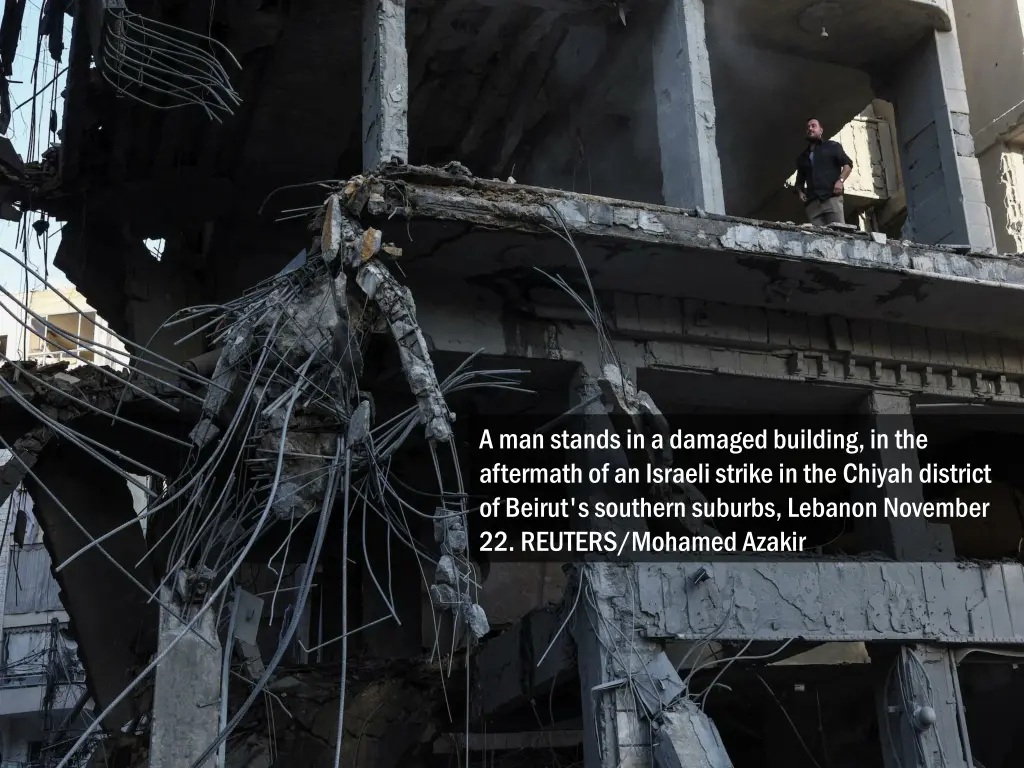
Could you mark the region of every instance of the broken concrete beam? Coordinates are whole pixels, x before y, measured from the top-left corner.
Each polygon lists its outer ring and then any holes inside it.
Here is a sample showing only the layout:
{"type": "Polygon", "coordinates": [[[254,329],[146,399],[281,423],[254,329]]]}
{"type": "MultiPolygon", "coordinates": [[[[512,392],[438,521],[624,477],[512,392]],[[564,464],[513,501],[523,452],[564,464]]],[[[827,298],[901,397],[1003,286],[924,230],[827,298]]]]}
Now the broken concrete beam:
{"type": "MultiPolygon", "coordinates": [[[[504,242],[515,232],[537,234],[555,239],[550,228],[565,225],[573,237],[602,238],[605,247],[654,245],[677,250],[680,257],[702,270],[708,262],[696,263],[701,255],[720,263],[754,264],[742,257],[749,255],[803,264],[809,269],[819,267],[839,275],[838,267],[856,270],[856,281],[889,275],[923,280],[929,291],[955,287],[965,304],[975,301],[990,303],[1001,290],[1007,290],[1006,301],[1017,302],[1016,293],[1024,287],[1024,262],[1018,259],[992,258],[976,254],[961,256],[949,248],[891,240],[880,244],[865,234],[830,233],[803,229],[791,224],[759,222],[722,217],[700,218],[681,210],[555,190],[443,175],[435,169],[407,168],[387,174],[387,178],[406,182],[372,215],[384,217],[394,215],[419,220],[457,221],[497,232],[504,242]]],[[[916,311],[903,315],[914,323],[928,325],[938,318],[938,327],[958,327],[963,318],[920,314],[916,311]]],[[[967,331],[992,332],[1010,322],[1006,304],[999,303],[1001,317],[979,323],[976,317],[967,331]]],[[[809,311],[810,303],[793,293],[793,311],[809,311]]],[[[729,301],[729,297],[706,295],[707,299],[729,301]]],[[[458,251],[446,248],[447,255],[458,251]]]]}
{"type": "MultiPolygon", "coordinates": [[[[71,624],[90,689],[100,711],[117,699],[136,672],[156,650],[157,609],[146,597],[152,582],[152,567],[145,559],[148,548],[141,526],[131,525],[110,536],[106,535],[136,518],[129,488],[122,475],[111,471],[67,442],[53,440],[40,455],[39,462],[24,482],[34,502],[33,513],[39,523],[53,565],[65,564],[54,576],[61,588],[61,602],[71,618],[71,624]],[[96,546],[70,562],[64,562],[90,542],[103,536],[102,550],[96,546]]],[[[136,706],[147,707],[147,694],[140,695],[141,704],[127,698],[119,701],[102,725],[115,732],[136,715],[136,706]]]]}
{"type": "Polygon", "coordinates": [[[399,283],[384,266],[374,261],[363,263],[356,276],[356,282],[370,300],[376,303],[387,322],[398,346],[402,367],[411,390],[417,401],[425,426],[426,437],[429,441],[446,442],[451,439],[452,414],[447,405],[431,360],[428,345],[416,318],[415,304],[409,289],[399,283]]]}
{"type": "Polygon", "coordinates": [[[364,169],[371,172],[395,158],[404,164],[408,159],[408,134],[407,121],[409,97],[408,88],[408,65],[405,29],[406,13],[404,0],[364,0],[362,50],[363,93],[362,116],[363,158],[364,169]]]}
{"type": "Polygon", "coordinates": [[[714,722],[691,701],[685,698],[674,710],[663,713],[653,737],[653,756],[655,768],[732,768],[732,764],[714,722]]]}

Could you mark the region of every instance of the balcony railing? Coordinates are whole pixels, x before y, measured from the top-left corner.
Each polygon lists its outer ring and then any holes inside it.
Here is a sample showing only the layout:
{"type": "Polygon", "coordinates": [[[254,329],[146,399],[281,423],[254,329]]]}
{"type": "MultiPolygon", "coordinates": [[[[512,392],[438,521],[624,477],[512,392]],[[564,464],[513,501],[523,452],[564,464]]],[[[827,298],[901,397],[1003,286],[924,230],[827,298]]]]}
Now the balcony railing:
{"type": "Polygon", "coordinates": [[[16,674],[4,674],[0,675],[0,688],[21,688],[45,685],[46,681],[45,673],[39,672],[32,673],[16,674]]]}

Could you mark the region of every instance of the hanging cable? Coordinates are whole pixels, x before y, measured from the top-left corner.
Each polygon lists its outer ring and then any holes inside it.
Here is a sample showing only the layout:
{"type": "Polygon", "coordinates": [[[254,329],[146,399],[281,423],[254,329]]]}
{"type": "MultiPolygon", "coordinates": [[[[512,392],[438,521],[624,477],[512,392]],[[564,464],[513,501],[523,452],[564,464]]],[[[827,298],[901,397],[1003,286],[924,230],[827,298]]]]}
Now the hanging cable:
{"type": "Polygon", "coordinates": [[[123,96],[157,109],[172,109],[192,105],[201,107],[210,119],[221,123],[223,115],[230,116],[242,100],[231,84],[228,73],[217,57],[217,52],[238,70],[242,67],[226,47],[212,38],[159,22],[123,8],[106,8],[102,39],[97,56],[103,78],[123,96]]]}

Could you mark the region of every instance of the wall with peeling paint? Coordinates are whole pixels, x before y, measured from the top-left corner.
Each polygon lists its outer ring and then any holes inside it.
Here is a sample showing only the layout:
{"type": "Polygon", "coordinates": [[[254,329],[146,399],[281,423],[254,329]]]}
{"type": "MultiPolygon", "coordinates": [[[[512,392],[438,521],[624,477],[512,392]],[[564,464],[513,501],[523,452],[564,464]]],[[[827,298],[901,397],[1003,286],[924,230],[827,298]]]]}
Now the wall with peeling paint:
{"type": "MultiPolygon", "coordinates": [[[[957,27],[971,111],[971,127],[975,134],[980,133],[1024,100],[1024,21],[1019,3],[1012,0],[1000,2],[980,2],[976,0],[953,0],[957,27]]],[[[1007,116],[1008,120],[1017,121],[1017,113],[1007,116]]],[[[1004,132],[1008,123],[996,130],[1004,132]]],[[[979,151],[985,150],[987,146],[981,145],[979,151]]]]}

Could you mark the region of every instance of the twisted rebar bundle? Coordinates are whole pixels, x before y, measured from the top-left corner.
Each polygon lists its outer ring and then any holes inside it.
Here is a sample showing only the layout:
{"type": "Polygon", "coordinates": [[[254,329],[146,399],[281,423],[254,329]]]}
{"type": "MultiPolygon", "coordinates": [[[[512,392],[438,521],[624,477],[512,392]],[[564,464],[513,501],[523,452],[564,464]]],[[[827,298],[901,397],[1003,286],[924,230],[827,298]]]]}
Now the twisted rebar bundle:
{"type": "Polygon", "coordinates": [[[211,38],[158,22],[123,8],[112,8],[105,11],[101,63],[102,76],[120,93],[139,102],[158,109],[169,109],[192,105],[200,106],[212,120],[221,121],[220,113],[230,115],[241,100],[231,84],[227,71],[218,60],[215,51],[220,51],[240,70],[240,64],[225,46],[211,38]],[[187,42],[186,37],[195,38],[198,44],[187,42]]]}

